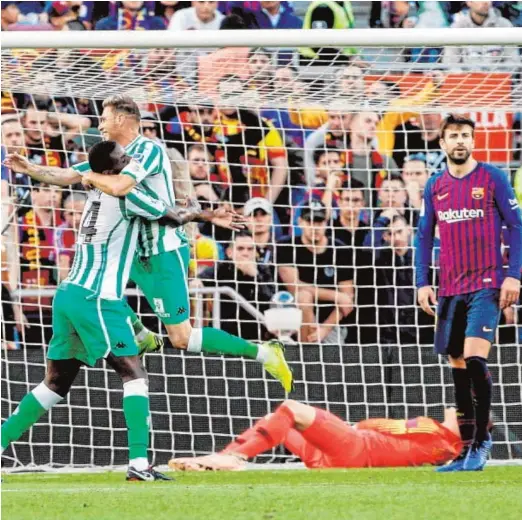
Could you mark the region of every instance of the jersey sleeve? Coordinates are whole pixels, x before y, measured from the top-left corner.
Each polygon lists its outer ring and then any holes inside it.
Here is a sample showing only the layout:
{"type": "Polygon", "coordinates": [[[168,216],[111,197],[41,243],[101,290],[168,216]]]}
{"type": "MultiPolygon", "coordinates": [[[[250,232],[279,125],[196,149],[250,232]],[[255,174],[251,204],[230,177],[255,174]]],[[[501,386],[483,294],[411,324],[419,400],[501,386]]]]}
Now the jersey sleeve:
{"type": "Polygon", "coordinates": [[[72,169],[78,173],[81,176],[91,171],[91,169],[88,161],[84,161],[84,162],[79,163],[72,166],[72,169]]]}
{"type": "Polygon", "coordinates": [[[519,279],[522,265],[522,214],[513,188],[510,184],[508,176],[501,169],[495,168],[492,170],[495,187],[494,198],[500,214],[508,230],[510,251],[509,254],[509,264],[507,276],[519,279]]]}
{"type": "Polygon", "coordinates": [[[127,218],[140,217],[149,220],[158,220],[166,214],[167,208],[164,202],[146,193],[141,189],[136,187],[124,197],[124,213],[127,218]]]}
{"type": "Polygon", "coordinates": [[[121,172],[121,174],[130,175],[136,182],[138,184],[149,175],[155,174],[159,172],[159,168],[162,158],[162,149],[159,145],[149,141],[140,146],[136,152],[132,156],[132,160],[121,172]]]}
{"type": "Polygon", "coordinates": [[[433,246],[434,234],[436,219],[432,199],[432,189],[434,177],[431,177],[426,184],[424,192],[417,233],[415,239],[415,253],[416,285],[419,288],[430,285],[429,280],[429,276],[433,246]]]}

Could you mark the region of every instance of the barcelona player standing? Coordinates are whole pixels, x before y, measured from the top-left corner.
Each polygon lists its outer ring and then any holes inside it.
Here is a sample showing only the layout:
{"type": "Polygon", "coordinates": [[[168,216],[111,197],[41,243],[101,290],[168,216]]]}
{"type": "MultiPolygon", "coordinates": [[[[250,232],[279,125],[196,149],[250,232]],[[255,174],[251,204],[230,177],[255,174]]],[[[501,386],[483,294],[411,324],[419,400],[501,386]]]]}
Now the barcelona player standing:
{"type": "Polygon", "coordinates": [[[493,443],[487,429],[491,404],[492,382],[487,360],[497,327],[501,310],[517,302],[520,294],[520,272],[522,261],[522,216],[514,191],[506,174],[491,164],[479,162],[473,158],[474,138],[474,122],[470,119],[450,114],[441,126],[440,144],[447,156],[447,167],[443,172],[433,175],[426,184],[416,243],[416,281],[419,305],[430,315],[435,315],[430,305],[437,305],[437,322],[434,347],[438,354],[448,355],[454,382],[458,421],[463,447],[459,456],[446,466],[441,467],[437,471],[470,471],[483,469],[493,443]],[[438,224],[440,235],[440,266],[438,303],[429,281],[434,231],[438,224]],[[501,237],[504,223],[504,240],[510,245],[509,266],[504,271],[501,250],[501,237]]]}

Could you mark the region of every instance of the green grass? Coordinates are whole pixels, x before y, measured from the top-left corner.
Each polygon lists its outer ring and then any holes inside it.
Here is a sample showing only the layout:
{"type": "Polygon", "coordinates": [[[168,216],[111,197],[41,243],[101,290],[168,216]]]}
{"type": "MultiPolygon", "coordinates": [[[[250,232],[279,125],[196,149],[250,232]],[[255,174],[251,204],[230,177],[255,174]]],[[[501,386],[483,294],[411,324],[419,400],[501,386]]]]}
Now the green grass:
{"type": "Polygon", "coordinates": [[[125,483],[123,473],[79,474],[49,474],[5,475],[2,488],[2,518],[17,520],[106,520],[155,519],[255,520],[352,519],[417,520],[434,519],[463,520],[475,518],[511,520],[522,518],[522,467],[490,467],[482,473],[435,474],[432,468],[300,471],[249,471],[233,473],[177,473],[175,482],[125,483]]]}

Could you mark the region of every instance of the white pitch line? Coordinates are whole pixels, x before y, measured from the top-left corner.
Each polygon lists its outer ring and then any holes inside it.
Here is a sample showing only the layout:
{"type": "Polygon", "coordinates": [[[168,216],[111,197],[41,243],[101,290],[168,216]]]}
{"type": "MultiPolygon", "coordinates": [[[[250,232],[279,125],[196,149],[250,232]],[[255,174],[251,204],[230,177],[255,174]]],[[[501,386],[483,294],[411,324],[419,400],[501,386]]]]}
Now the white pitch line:
{"type": "MultiPolygon", "coordinates": [[[[249,484],[247,482],[234,484],[217,484],[213,485],[199,484],[189,485],[174,482],[170,484],[166,483],[144,486],[140,486],[135,483],[131,483],[122,487],[100,487],[92,486],[88,487],[58,488],[25,487],[21,488],[5,489],[6,483],[2,485],[2,494],[7,493],[36,493],[57,494],[64,493],[121,492],[154,492],[167,490],[173,487],[177,490],[181,489],[186,490],[197,490],[201,489],[210,490],[214,490],[244,488],[249,484]]],[[[264,488],[284,487],[317,488],[332,487],[332,483],[317,483],[285,484],[277,483],[255,484],[255,489],[264,488]]],[[[335,489],[344,488],[351,488],[355,486],[388,487],[391,483],[376,483],[360,482],[358,483],[334,483],[335,489]]],[[[412,483],[408,484],[409,488],[414,487],[425,488],[426,484],[437,485],[436,481],[429,482],[417,483],[412,483]]],[[[483,480],[468,480],[461,481],[459,485],[476,484],[483,484],[483,480]]],[[[505,485],[516,484],[513,481],[495,481],[495,485],[505,485]]]]}

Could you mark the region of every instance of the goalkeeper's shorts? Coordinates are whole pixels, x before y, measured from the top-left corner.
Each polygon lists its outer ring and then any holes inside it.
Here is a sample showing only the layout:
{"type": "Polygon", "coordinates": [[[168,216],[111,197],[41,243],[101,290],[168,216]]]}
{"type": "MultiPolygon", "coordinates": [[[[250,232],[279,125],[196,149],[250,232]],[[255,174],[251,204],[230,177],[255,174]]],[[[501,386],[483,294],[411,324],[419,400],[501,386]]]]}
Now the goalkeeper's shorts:
{"type": "Polygon", "coordinates": [[[500,289],[483,289],[470,293],[439,298],[437,312],[437,322],[435,336],[435,353],[442,355],[449,355],[454,358],[458,358],[463,355],[465,338],[472,337],[482,338],[493,344],[500,317],[499,302],[500,289]]]}
{"type": "Polygon", "coordinates": [[[57,290],[53,303],[53,334],[47,354],[48,359],[55,360],[76,359],[90,366],[94,366],[98,359],[107,357],[111,353],[118,357],[127,356],[134,356],[138,354],[138,348],[134,339],[134,335],[126,307],[122,300],[108,300],[92,298],[92,292],[80,286],[68,283],[62,283],[57,290]]]}

